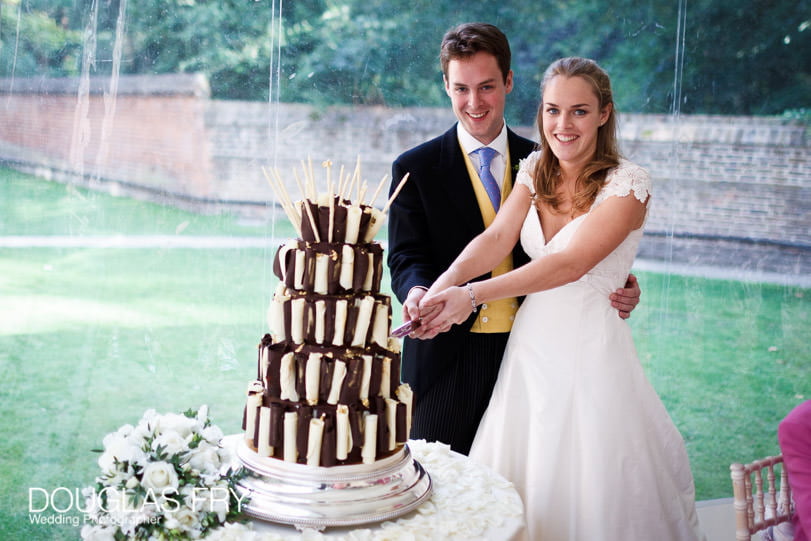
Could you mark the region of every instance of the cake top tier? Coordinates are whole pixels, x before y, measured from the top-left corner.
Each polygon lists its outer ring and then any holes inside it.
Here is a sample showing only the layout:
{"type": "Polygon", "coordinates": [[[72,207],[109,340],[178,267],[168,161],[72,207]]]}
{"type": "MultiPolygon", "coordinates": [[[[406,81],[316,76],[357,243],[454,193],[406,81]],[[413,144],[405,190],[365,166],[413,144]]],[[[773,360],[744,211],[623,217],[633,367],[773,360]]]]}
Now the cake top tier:
{"type": "Polygon", "coordinates": [[[305,241],[319,243],[319,242],[357,244],[367,244],[372,241],[384,222],[384,216],[381,211],[371,206],[363,204],[359,205],[352,204],[349,200],[342,200],[336,195],[322,194],[315,203],[308,199],[297,203],[297,209],[303,209],[299,229],[301,238],[305,241]]]}
{"type": "Polygon", "coordinates": [[[367,244],[371,242],[384,222],[388,209],[407,179],[406,174],[382,209],[375,208],[375,202],[386,183],[387,175],[382,178],[370,200],[366,202],[367,183],[361,180],[359,157],[352,175],[344,175],[344,166],[340,167],[337,182],[332,181],[332,161],[324,161],[321,165],[325,172],[325,189],[317,189],[312,159],[301,163],[301,176],[298,169],[293,169],[293,177],[300,193],[300,199],[294,202],[277,168],[262,170],[291,223],[295,228],[300,238],[308,242],[367,244]]]}

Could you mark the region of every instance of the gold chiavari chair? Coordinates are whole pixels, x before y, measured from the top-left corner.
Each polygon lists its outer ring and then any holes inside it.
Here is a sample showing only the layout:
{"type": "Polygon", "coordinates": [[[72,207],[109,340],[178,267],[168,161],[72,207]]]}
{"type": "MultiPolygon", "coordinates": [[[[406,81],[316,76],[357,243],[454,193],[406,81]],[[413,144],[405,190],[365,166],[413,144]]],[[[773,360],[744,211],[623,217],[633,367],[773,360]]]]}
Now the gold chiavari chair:
{"type": "Polygon", "coordinates": [[[784,467],[782,454],[757,460],[747,464],[733,463],[730,467],[733,487],[734,505],[736,516],[736,541],[750,541],[755,533],[764,532],[769,528],[781,523],[790,521],[793,511],[793,506],[787,473],[784,467]]]}

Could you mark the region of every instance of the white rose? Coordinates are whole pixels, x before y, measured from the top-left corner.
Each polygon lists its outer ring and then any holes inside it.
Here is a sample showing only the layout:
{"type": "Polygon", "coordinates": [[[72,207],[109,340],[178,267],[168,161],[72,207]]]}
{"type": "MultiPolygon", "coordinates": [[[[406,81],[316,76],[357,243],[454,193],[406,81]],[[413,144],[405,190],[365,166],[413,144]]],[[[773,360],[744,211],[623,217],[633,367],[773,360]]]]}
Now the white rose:
{"type": "Polygon", "coordinates": [[[152,443],[152,449],[156,451],[159,446],[163,446],[165,451],[171,455],[179,454],[188,450],[188,444],[186,438],[182,437],[178,432],[172,431],[167,431],[156,437],[152,443]]]}
{"type": "Polygon", "coordinates": [[[105,450],[99,458],[98,463],[103,473],[112,474],[119,468],[115,462],[144,463],[146,456],[143,450],[119,430],[118,432],[109,434],[104,438],[103,442],[105,450]]]}
{"type": "Polygon", "coordinates": [[[228,448],[220,446],[218,448],[218,452],[221,465],[221,471],[227,470],[227,466],[234,466],[236,458],[233,452],[228,448]]]}
{"type": "Polygon", "coordinates": [[[147,437],[152,437],[154,431],[156,427],[157,421],[144,418],[138,424],[130,435],[133,442],[138,441],[143,445],[147,437]]]}
{"type": "Polygon", "coordinates": [[[121,463],[116,464],[112,456],[108,455],[104,460],[108,460],[108,469],[103,479],[105,486],[120,486],[129,484],[133,478],[137,484],[137,480],[134,476],[135,472],[134,466],[130,465],[125,469],[121,463]]]}
{"type": "Polygon", "coordinates": [[[201,528],[200,517],[192,510],[188,506],[184,506],[174,512],[166,513],[166,529],[179,529],[182,531],[190,533],[193,538],[199,537],[201,528]]]}
{"type": "Polygon", "coordinates": [[[187,464],[203,474],[214,474],[218,473],[221,465],[219,452],[219,448],[202,442],[197,448],[190,451],[190,455],[187,464]]]}
{"type": "Polygon", "coordinates": [[[154,462],[149,464],[144,468],[142,480],[142,486],[146,489],[152,489],[155,495],[166,494],[176,491],[179,483],[178,477],[172,465],[166,462],[154,462]]]}
{"type": "Polygon", "coordinates": [[[224,435],[222,431],[219,427],[215,425],[211,425],[203,429],[201,432],[202,437],[208,442],[214,444],[218,444],[223,439],[224,435]]]}
{"type": "Polygon", "coordinates": [[[186,438],[198,427],[198,419],[186,417],[185,415],[171,413],[160,416],[157,420],[157,424],[155,430],[155,434],[162,434],[166,432],[177,432],[181,437],[186,438]]]}
{"type": "Polygon", "coordinates": [[[193,506],[195,511],[207,513],[216,513],[220,523],[225,522],[226,516],[229,510],[229,493],[226,483],[221,486],[212,487],[213,491],[207,488],[196,488],[193,492],[192,497],[185,500],[193,506]]]}

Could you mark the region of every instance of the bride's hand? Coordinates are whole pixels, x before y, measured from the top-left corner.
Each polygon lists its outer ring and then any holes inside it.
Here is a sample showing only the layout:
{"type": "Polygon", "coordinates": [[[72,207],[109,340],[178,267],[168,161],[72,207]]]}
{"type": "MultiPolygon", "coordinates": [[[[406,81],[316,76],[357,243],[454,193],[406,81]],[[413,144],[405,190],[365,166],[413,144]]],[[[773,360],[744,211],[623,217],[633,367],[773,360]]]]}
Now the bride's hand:
{"type": "Polygon", "coordinates": [[[428,308],[423,308],[421,303],[420,308],[419,324],[409,335],[409,337],[424,340],[432,339],[439,334],[440,330],[436,328],[436,316],[441,312],[442,306],[441,304],[437,305],[435,304],[428,308]]]}
{"type": "Polygon", "coordinates": [[[448,331],[452,325],[464,322],[469,316],[472,310],[472,306],[469,295],[463,287],[453,286],[436,293],[430,292],[421,300],[420,307],[421,313],[430,311],[431,319],[427,322],[423,319],[424,332],[437,334],[448,331]]]}

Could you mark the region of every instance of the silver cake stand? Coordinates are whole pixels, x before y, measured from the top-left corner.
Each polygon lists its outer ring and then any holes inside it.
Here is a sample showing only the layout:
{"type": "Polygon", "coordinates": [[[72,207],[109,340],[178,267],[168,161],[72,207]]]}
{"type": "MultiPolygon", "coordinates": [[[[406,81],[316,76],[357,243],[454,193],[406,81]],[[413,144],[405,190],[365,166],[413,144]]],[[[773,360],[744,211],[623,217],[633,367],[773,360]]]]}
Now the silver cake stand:
{"type": "Polygon", "coordinates": [[[261,520],[291,525],[298,529],[311,528],[322,530],[328,527],[341,527],[380,522],[396,518],[412,511],[431,495],[432,485],[430,476],[412,456],[407,445],[393,455],[375,463],[375,471],[370,472],[367,465],[353,465],[330,468],[308,466],[260,456],[247,445],[243,437],[239,435],[235,453],[242,464],[250,473],[239,482],[237,490],[251,500],[242,510],[248,515],[261,520]]]}

